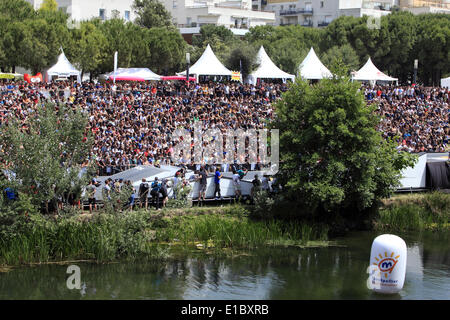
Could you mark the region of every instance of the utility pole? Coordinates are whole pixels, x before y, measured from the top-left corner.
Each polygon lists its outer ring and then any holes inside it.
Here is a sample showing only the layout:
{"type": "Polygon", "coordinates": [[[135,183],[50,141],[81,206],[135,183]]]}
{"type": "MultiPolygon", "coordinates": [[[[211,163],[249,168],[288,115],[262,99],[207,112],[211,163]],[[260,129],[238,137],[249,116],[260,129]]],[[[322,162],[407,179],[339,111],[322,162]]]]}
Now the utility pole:
{"type": "Polygon", "coordinates": [[[188,51],[186,54],[186,61],[187,65],[186,78],[187,84],[189,87],[189,74],[190,58],[190,54],[188,51]]]}
{"type": "Polygon", "coordinates": [[[413,83],[416,84],[417,75],[418,63],[418,59],[415,59],[414,62],[414,76],[413,83]]]}

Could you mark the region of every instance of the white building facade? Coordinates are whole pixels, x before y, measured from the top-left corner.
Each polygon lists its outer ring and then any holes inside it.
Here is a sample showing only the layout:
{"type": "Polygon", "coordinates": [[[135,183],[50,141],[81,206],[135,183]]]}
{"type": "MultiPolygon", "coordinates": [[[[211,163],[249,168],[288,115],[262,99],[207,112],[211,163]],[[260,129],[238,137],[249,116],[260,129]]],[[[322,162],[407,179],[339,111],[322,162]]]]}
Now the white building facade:
{"type": "Polygon", "coordinates": [[[361,17],[364,15],[375,17],[380,17],[389,14],[392,7],[398,3],[398,0],[304,0],[299,0],[295,1],[289,0],[253,0],[253,7],[275,12],[276,18],[275,25],[286,25],[297,24],[309,27],[324,27],[340,16],[348,16],[361,17]]]}
{"type": "Polygon", "coordinates": [[[200,27],[206,24],[211,24],[225,26],[229,28],[246,29],[256,26],[261,25],[271,24],[275,23],[275,14],[272,12],[265,12],[256,10],[252,10],[252,0],[161,0],[164,4],[166,8],[172,15],[174,24],[179,28],[200,27]]]}
{"type": "MultiPolygon", "coordinates": [[[[175,25],[179,27],[198,27],[205,24],[209,24],[222,25],[231,28],[247,28],[255,26],[275,23],[275,14],[272,12],[264,12],[256,10],[252,10],[252,0],[159,0],[171,14],[175,25]]],[[[128,21],[133,21],[137,17],[131,8],[135,0],[56,0],[59,9],[70,14],[73,20],[80,21],[95,18],[99,18],[105,20],[115,17],[123,18],[128,21]]],[[[31,3],[36,10],[40,8],[43,0],[26,0],[31,3]]]]}
{"type": "MultiPolygon", "coordinates": [[[[133,21],[136,17],[132,9],[132,6],[135,0],[56,0],[58,5],[58,9],[70,14],[73,20],[78,21],[89,20],[93,18],[98,18],[105,20],[115,17],[121,18],[127,21],[133,21]]],[[[35,10],[39,9],[41,7],[43,0],[26,0],[32,4],[35,10]]]]}

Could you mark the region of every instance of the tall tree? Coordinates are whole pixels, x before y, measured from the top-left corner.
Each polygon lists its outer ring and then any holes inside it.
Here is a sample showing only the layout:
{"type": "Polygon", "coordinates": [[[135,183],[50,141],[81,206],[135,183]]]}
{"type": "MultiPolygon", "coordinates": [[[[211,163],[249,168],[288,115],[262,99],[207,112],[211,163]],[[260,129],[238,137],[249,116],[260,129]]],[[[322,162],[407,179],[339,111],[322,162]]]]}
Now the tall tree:
{"type": "Polygon", "coordinates": [[[139,26],[148,28],[157,27],[172,26],[172,18],[170,13],[159,0],[135,0],[135,1],[132,7],[135,12],[137,16],[135,21],[139,26]]]}
{"type": "Polygon", "coordinates": [[[150,57],[149,66],[155,71],[160,74],[168,74],[179,70],[184,60],[186,49],[186,43],[177,29],[162,27],[159,28],[154,28],[146,30],[146,44],[150,50],[150,57]]]}
{"type": "Polygon", "coordinates": [[[376,204],[378,199],[388,196],[399,183],[401,169],[412,164],[412,155],[397,151],[395,143],[386,142],[375,128],[380,119],[373,112],[375,107],[367,106],[359,84],[350,81],[344,68],[332,67],[333,73],[338,75],[332,79],[325,79],[312,86],[307,82],[298,79],[277,105],[277,119],[272,126],[280,130],[280,181],[287,186],[284,192],[289,199],[298,205],[299,211],[307,214],[331,216],[338,215],[347,216],[360,213],[376,204]]]}
{"type": "Polygon", "coordinates": [[[74,61],[83,72],[91,72],[91,77],[106,56],[104,49],[106,46],[106,38],[95,24],[89,21],[81,22],[80,29],[71,30],[76,44],[76,51],[74,61]]]}
{"type": "MultiPolygon", "coordinates": [[[[440,85],[440,79],[446,74],[450,72],[450,16],[447,14],[428,14],[417,16],[418,22],[418,33],[416,42],[411,53],[411,60],[415,59],[419,59],[419,77],[427,85],[440,85]]],[[[407,67],[412,68],[412,63],[407,67]]]]}
{"type": "Polygon", "coordinates": [[[86,134],[86,127],[88,123],[87,116],[79,110],[70,108],[63,105],[57,106],[49,104],[38,106],[35,115],[30,117],[25,124],[18,116],[12,114],[7,124],[0,128],[0,138],[2,167],[14,173],[7,184],[21,194],[28,194],[32,199],[32,204],[38,209],[43,207],[46,212],[50,211],[52,206],[57,209],[56,203],[58,198],[64,199],[70,191],[77,187],[81,188],[90,179],[88,175],[80,175],[80,170],[88,157],[91,145],[91,136],[86,134]]]}
{"type": "Polygon", "coordinates": [[[220,41],[224,43],[230,43],[234,41],[235,37],[232,31],[224,26],[209,25],[205,25],[200,28],[200,35],[198,35],[193,38],[193,45],[200,47],[205,47],[213,42],[220,41]]]}
{"type": "Polygon", "coordinates": [[[355,51],[350,44],[346,44],[342,46],[333,46],[323,54],[321,59],[322,63],[326,66],[331,66],[336,64],[338,60],[341,60],[349,70],[358,70],[360,67],[360,62],[359,57],[355,51]]]}
{"type": "Polygon", "coordinates": [[[44,0],[41,5],[40,8],[40,10],[51,11],[56,12],[58,9],[58,5],[56,1],[57,0],[44,0]]]}
{"type": "Polygon", "coordinates": [[[31,4],[24,0],[0,0],[0,17],[6,18],[11,21],[21,21],[33,18],[35,14],[35,12],[31,4]]]}
{"type": "Polygon", "coordinates": [[[248,75],[258,67],[256,59],[257,51],[254,47],[247,43],[243,41],[236,44],[232,49],[226,61],[226,66],[231,70],[237,71],[241,71],[243,79],[246,79],[248,75]]]}

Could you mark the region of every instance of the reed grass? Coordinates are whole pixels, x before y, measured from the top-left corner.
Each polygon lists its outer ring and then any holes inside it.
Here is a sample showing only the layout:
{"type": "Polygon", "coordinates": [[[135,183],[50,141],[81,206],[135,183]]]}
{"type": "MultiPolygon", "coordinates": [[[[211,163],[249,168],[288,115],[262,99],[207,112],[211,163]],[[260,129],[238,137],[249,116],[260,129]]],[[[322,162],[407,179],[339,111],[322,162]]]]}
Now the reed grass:
{"type": "Polygon", "coordinates": [[[8,239],[0,239],[0,265],[13,265],[77,259],[90,259],[98,261],[109,261],[121,258],[131,259],[144,256],[154,257],[158,250],[154,250],[154,244],[149,242],[146,230],[150,225],[147,217],[138,212],[132,212],[122,216],[100,215],[93,218],[88,221],[80,221],[79,217],[60,218],[56,220],[38,215],[32,216],[30,221],[14,236],[8,239]]]}
{"type": "Polygon", "coordinates": [[[387,200],[384,207],[380,209],[379,216],[375,225],[375,229],[384,231],[393,230],[397,231],[418,230],[450,230],[450,194],[446,194],[441,192],[433,192],[431,193],[415,195],[404,195],[387,200]]]}
{"type": "Polygon", "coordinates": [[[241,217],[216,214],[209,215],[176,217],[168,220],[168,225],[163,228],[158,228],[156,238],[159,241],[172,241],[177,240],[186,245],[197,242],[202,243],[204,247],[225,248],[248,249],[271,245],[273,246],[290,244],[295,245],[306,245],[308,241],[317,240],[326,241],[328,231],[327,227],[317,225],[315,226],[293,222],[285,222],[276,220],[264,221],[254,221],[245,216],[241,217]]]}
{"type": "Polygon", "coordinates": [[[92,260],[103,262],[125,259],[161,258],[167,256],[167,243],[172,244],[177,242],[186,247],[201,243],[204,248],[212,247],[219,250],[224,248],[237,249],[249,249],[266,246],[295,245],[303,246],[314,240],[326,241],[328,230],[326,226],[276,220],[256,221],[251,219],[245,207],[236,205],[219,208],[191,209],[184,214],[178,210],[163,210],[156,213],[152,212],[138,211],[115,214],[96,214],[88,219],[81,215],[53,217],[46,217],[38,214],[30,216],[29,221],[13,232],[9,237],[0,238],[0,265],[10,265],[42,263],[70,260],[92,260]]]}

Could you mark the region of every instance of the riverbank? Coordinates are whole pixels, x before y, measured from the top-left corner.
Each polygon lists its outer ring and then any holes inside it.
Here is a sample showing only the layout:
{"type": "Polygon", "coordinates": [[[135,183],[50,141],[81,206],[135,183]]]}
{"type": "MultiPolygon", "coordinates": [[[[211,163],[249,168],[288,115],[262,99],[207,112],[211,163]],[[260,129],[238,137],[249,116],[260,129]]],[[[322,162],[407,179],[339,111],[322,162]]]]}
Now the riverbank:
{"type": "MultiPolygon", "coordinates": [[[[255,249],[263,247],[292,246],[304,247],[329,245],[328,236],[334,226],[301,221],[284,221],[273,219],[253,219],[251,214],[254,207],[239,205],[228,205],[216,207],[167,208],[162,210],[138,211],[109,214],[100,212],[92,214],[87,213],[62,216],[44,216],[37,214],[21,217],[0,237],[0,266],[43,263],[73,260],[90,260],[98,262],[107,262],[126,259],[165,259],[178,250],[202,250],[218,254],[230,250],[255,249]]],[[[383,204],[372,224],[374,230],[386,232],[421,230],[450,231],[450,194],[438,193],[399,195],[383,200],[383,204]]]]}
{"type": "Polygon", "coordinates": [[[378,215],[373,224],[374,230],[385,231],[417,231],[421,230],[442,231],[450,231],[450,193],[436,192],[431,193],[396,195],[388,199],[384,199],[378,215]]]}
{"type": "Polygon", "coordinates": [[[284,222],[275,220],[267,221],[259,221],[249,218],[250,211],[248,207],[239,205],[231,205],[222,207],[209,207],[181,209],[165,209],[158,211],[137,211],[112,214],[101,213],[66,216],[53,216],[31,215],[16,224],[7,237],[2,237],[0,252],[0,265],[13,265],[43,263],[55,261],[90,259],[99,262],[106,262],[121,259],[161,259],[167,257],[173,249],[196,249],[218,251],[225,249],[251,249],[267,246],[310,246],[326,245],[328,226],[284,222]]]}

